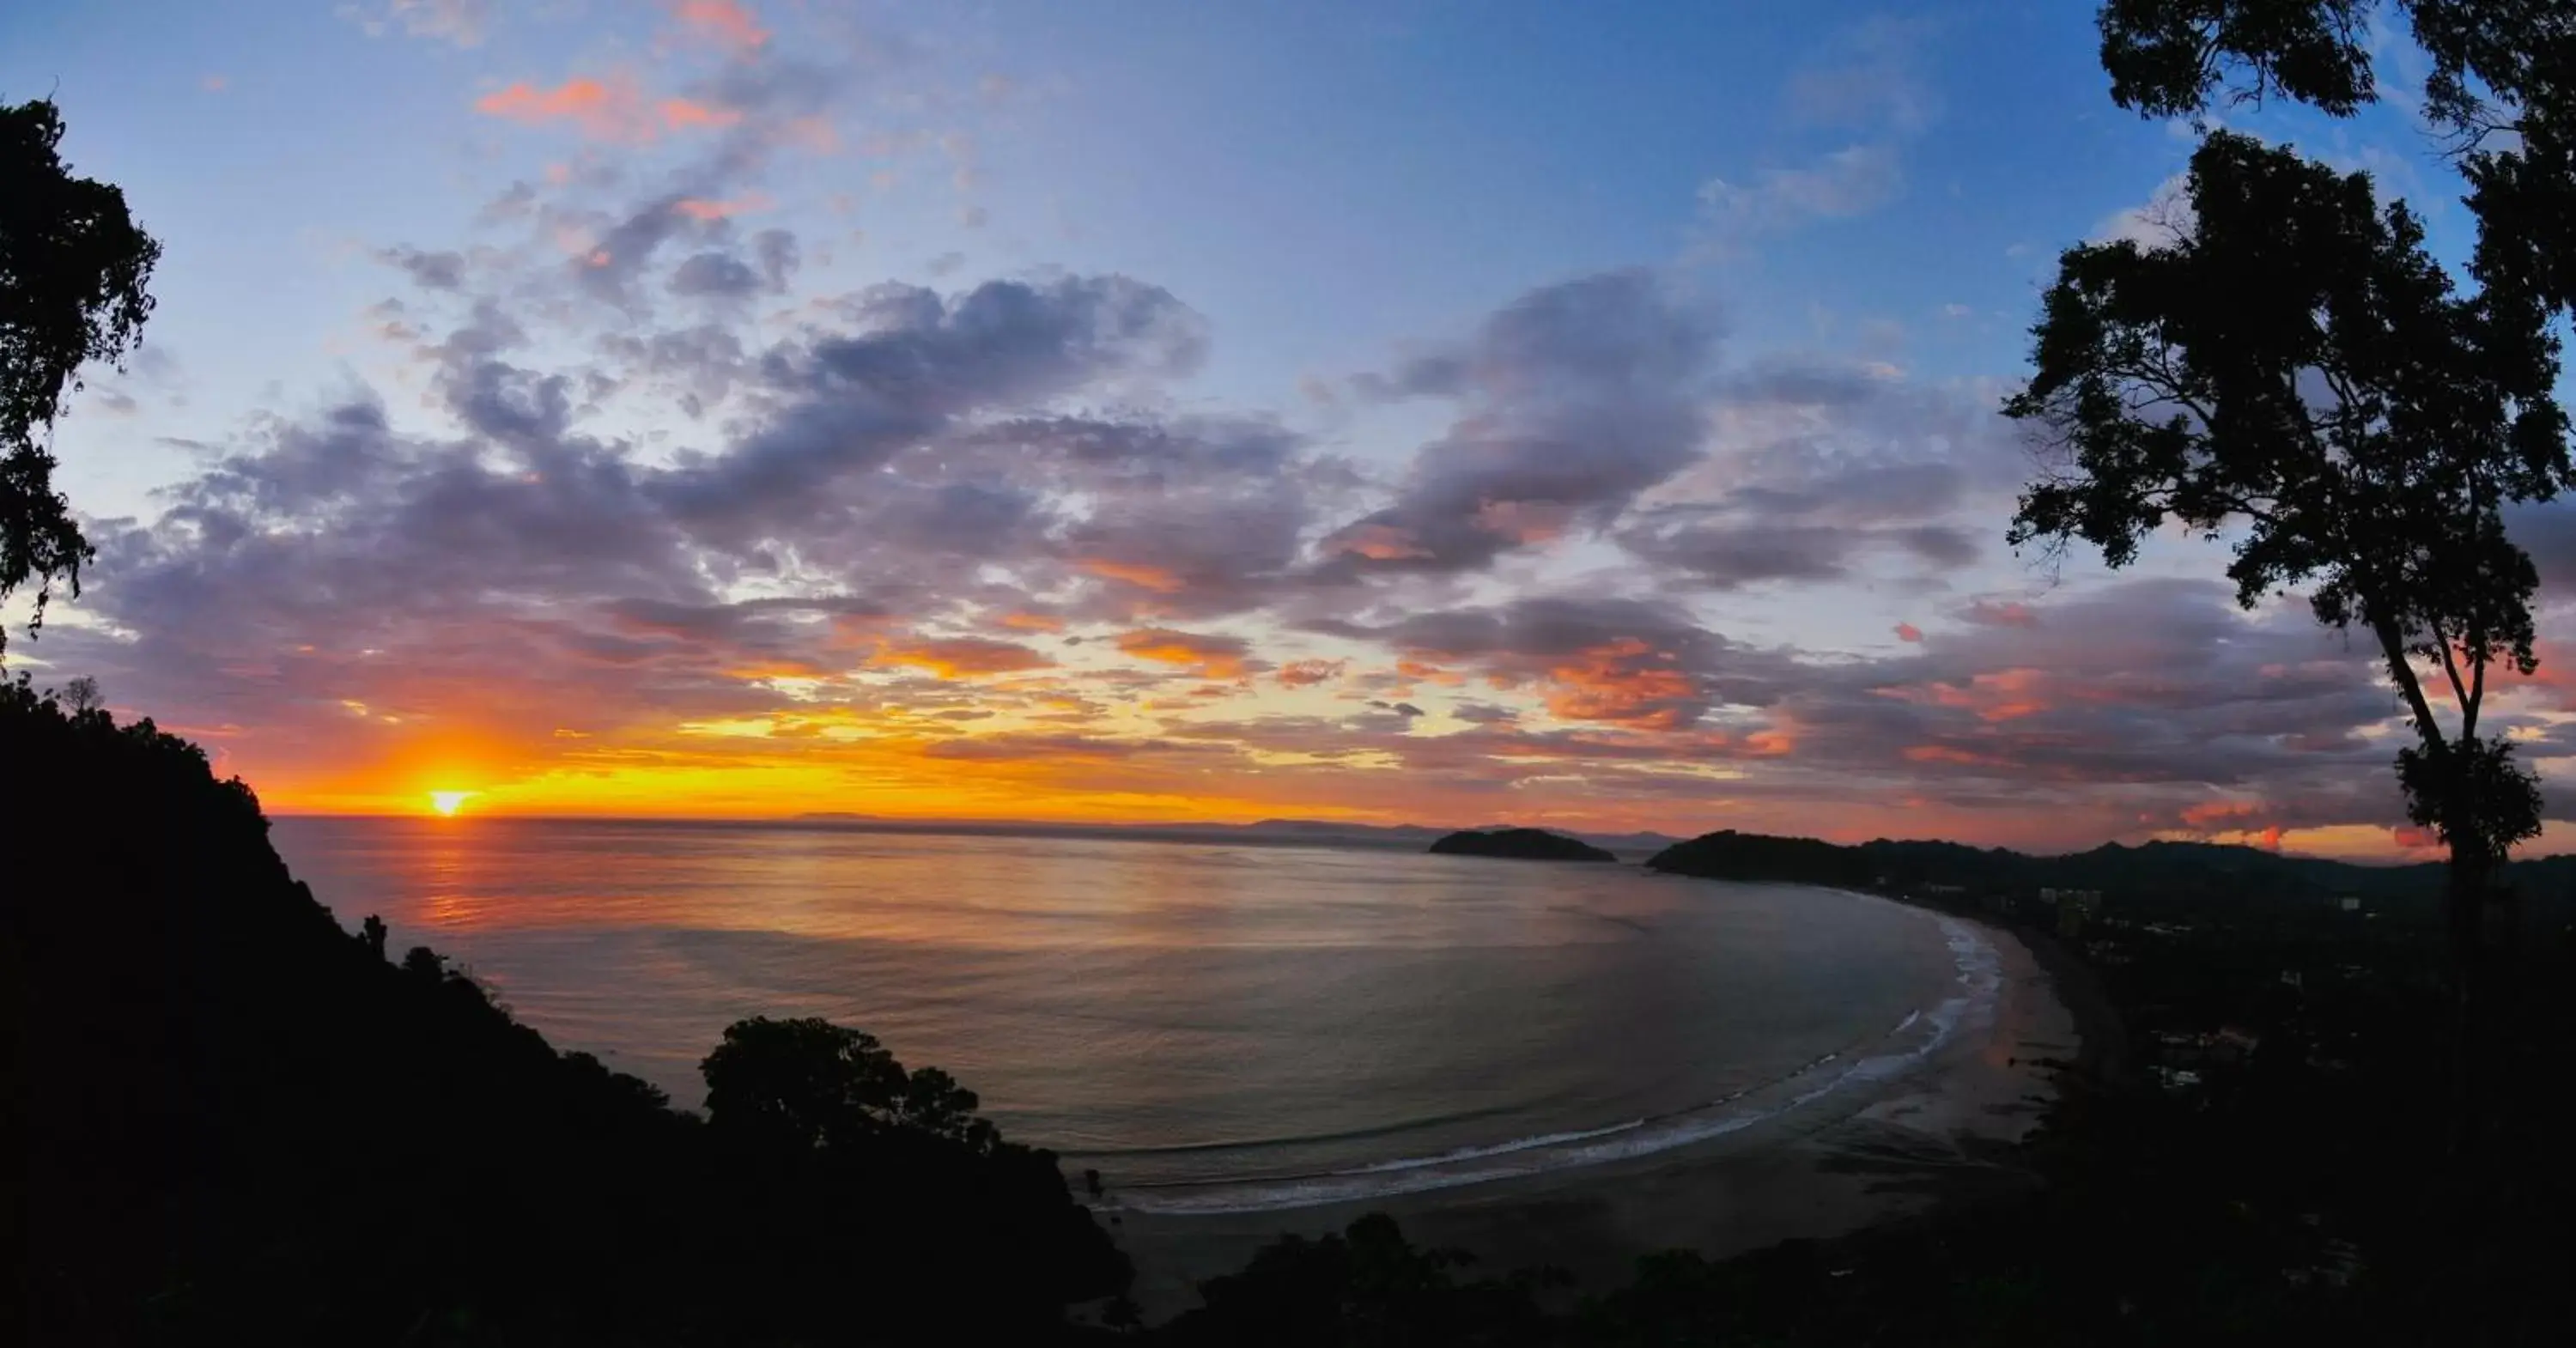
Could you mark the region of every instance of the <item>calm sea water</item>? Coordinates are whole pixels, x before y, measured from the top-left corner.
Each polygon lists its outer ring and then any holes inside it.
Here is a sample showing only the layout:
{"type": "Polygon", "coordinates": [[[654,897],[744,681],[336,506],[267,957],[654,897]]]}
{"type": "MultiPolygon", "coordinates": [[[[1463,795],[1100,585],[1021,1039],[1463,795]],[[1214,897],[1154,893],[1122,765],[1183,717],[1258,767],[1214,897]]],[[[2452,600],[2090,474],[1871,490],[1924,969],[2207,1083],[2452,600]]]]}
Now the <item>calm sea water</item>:
{"type": "Polygon", "coordinates": [[[380,913],[400,947],[423,942],[460,959],[559,1047],[585,1049],[696,1104],[697,1065],[731,1019],[814,1014],[876,1033],[907,1065],[938,1064],[978,1093],[1008,1136],[1055,1148],[1141,1206],[1260,1207],[1437,1185],[1645,1150],[1736,1126],[1919,1056],[1956,1021],[1975,976],[1976,938],[1923,913],[1855,895],[1658,877],[1629,866],[1542,864],[1369,850],[875,833],[842,828],[569,821],[280,819],[274,839],[297,872],[348,926],[380,913]]]}

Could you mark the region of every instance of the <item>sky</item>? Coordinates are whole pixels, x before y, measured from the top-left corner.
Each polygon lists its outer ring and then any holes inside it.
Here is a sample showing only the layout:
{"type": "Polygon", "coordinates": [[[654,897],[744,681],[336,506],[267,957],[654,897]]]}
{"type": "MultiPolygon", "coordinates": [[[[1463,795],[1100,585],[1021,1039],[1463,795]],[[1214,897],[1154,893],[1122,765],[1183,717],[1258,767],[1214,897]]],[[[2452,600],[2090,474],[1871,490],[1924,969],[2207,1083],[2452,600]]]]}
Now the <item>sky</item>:
{"type": "MultiPolygon", "coordinates": [[[[100,550],[80,593],[6,653],[43,683],[94,676],[113,707],[193,737],[276,812],[423,812],[438,791],[471,813],[1363,822],[1931,837],[2049,849],[2184,836],[2370,858],[2419,854],[2388,769],[2403,727],[2368,654],[2287,595],[2240,610],[2214,543],[2160,537],[2133,568],[2014,554],[2003,539],[2032,450],[1997,408],[2026,372],[2027,330],[2060,248],[2162,228],[2194,135],[2111,106],[2086,4],[1555,4],[1443,1],[840,5],[780,0],[411,0],[89,5],[40,1],[0,9],[0,99],[55,98],[75,170],[114,181],[165,248],[144,348],[121,371],[96,371],[56,430],[59,478],[100,550]]],[[[2437,253],[2459,259],[2470,223],[2389,51],[2397,97],[2349,123],[2269,106],[2223,120],[2358,171],[2423,212],[2437,253]]],[[[2575,702],[2554,639],[2576,635],[2576,514],[2552,506],[2515,519],[2543,574],[2542,675],[2504,690],[2501,722],[2548,779],[2576,778],[2575,702]]]]}

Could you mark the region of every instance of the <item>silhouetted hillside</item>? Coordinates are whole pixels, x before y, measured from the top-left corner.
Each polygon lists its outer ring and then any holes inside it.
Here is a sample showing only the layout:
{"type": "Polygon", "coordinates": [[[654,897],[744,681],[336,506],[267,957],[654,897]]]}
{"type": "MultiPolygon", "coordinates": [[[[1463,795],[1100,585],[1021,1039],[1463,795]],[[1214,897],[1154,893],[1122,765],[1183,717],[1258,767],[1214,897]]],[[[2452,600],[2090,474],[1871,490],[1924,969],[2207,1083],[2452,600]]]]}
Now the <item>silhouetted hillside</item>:
{"type": "Polygon", "coordinates": [[[1617,860],[1611,852],[1568,836],[1533,828],[1508,828],[1485,831],[1460,831],[1436,839],[1427,850],[1434,854],[1463,855],[1532,860],[1609,862],[1617,860]]]}
{"type": "MultiPolygon", "coordinates": [[[[1943,842],[1877,840],[1852,846],[1726,830],[1664,848],[1645,863],[1650,869],[1705,878],[1915,891],[1945,886],[1988,891],[2028,891],[2046,887],[2099,890],[2110,899],[2139,899],[2181,909],[2206,901],[2240,906],[2265,899],[2326,901],[2347,896],[2364,899],[2393,919],[2432,921],[2443,883],[2440,863],[2385,867],[2287,855],[2245,846],[2166,841],[2130,846],[2114,843],[2071,855],[2043,856],[1943,842]]],[[[2528,898],[2555,905],[2576,890],[2576,855],[2516,861],[2506,869],[2507,879],[2528,898]]]]}
{"type": "Polygon", "coordinates": [[[818,1343],[997,1333],[1026,1342],[1054,1333],[1064,1303],[1119,1291],[1126,1265],[1068,1193],[1050,1155],[1001,1142],[973,1113],[975,1099],[937,1072],[908,1073],[865,1037],[814,1022],[745,1022],[709,1062],[711,1121],[668,1109],[659,1091],[581,1054],[560,1054],[426,948],[389,962],[381,926],[346,934],[278,860],[250,789],[213,779],[202,751],[143,722],[120,727],[99,711],[68,715],[21,682],[0,685],[0,760],[10,798],[0,816],[0,996],[6,997],[0,1300],[13,1308],[0,1336],[31,1343],[818,1343]]]}

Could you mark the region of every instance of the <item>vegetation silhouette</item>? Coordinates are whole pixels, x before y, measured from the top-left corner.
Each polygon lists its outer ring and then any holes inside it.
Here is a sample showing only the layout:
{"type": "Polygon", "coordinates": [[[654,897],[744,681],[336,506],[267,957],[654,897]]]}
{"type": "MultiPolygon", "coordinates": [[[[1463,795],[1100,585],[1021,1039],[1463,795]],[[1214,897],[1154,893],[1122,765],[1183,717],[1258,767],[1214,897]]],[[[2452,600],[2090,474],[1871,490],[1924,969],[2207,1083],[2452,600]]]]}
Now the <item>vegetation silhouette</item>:
{"type": "Polygon", "coordinates": [[[121,190],[114,185],[73,176],[57,152],[65,126],[50,100],[0,106],[0,599],[32,581],[37,587],[32,637],[57,580],[78,594],[80,566],[93,555],[63,496],[52,488],[53,455],[40,438],[60,415],[67,392],[79,388],[80,368],[91,361],[116,361],[133,348],[154,303],[146,290],[161,247],[132,222],[121,190]]]}
{"type": "MultiPolygon", "coordinates": [[[[2539,784],[2505,735],[2480,732],[2491,667],[2534,673],[2534,563],[2505,532],[2504,507],[2555,498],[2573,478],[2567,418],[2552,394],[2560,372],[2555,299],[2526,268],[2492,266],[2496,219],[2483,215],[2476,291],[2465,296],[2424,248],[2421,222],[2402,201],[2380,206],[2368,174],[2343,174],[2245,135],[2207,133],[2188,173],[2189,215],[2152,246],[2129,238],[2067,250],[2035,331],[2033,380],[2004,409],[2035,427],[2044,475],[2026,491],[2009,535],[2014,545],[2091,542],[2115,568],[2134,561],[2145,538],[2172,521],[2205,538],[2234,537],[2230,575],[2246,608],[2302,585],[2319,622],[2369,635],[2416,738],[2395,760],[2409,815],[2449,847],[2448,931],[2457,1026],[2454,1145],[2475,1135],[2490,943],[2511,922],[2497,874],[2511,848],[2541,832],[2539,784]]],[[[2209,44],[2248,43],[2257,85],[2295,84],[2342,111],[2358,96],[2347,3],[2107,7],[2104,46],[2120,96],[2157,108],[2206,97],[2215,79],[2209,44]],[[2226,12],[2185,62],[2183,36],[2216,11],[2226,12]]]]}
{"type": "MultiPolygon", "coordinates": [[[[2476,722],[2490,664],[2530,668],[2532,567],[2500,525],[2504,504],[2554,495],[2569,475],[2548,318],[2576,306],[2576,42],[2560,0],[2405,0],[2396,7],[2432,59],[2427,108],[2456,138],[2481,230],[2472,296],[2454,293],[2404,207],[2379,208],[2366,181],[2221,133],[2194,156],[2190,227],[2166,245],[2108,244],[2068,253],[2038,332],[2038,378],[2011,410],[2052,431],[2065,454],[2015,522],[2021,542],[2091,541],[2120,563],[2158,522],[2251,524],[2232,571],[2246,600],[2314,581],[2320,619],[2372,635],[2420,738],[2399,762],[2411,809],[2452,848],[2441,885],[2406,870],[2371,878],[2244,849],[2150,845],[2044,859],[1937,843],[1830,844],[1719,833],[1672,848],[1652,864],[1677,873],[1872,887],[2014,927],[2074,997],[2098,997],[2120,1019],[2066,1067],[2046,1129],[2011,1161],[2048,1181],[2021,1199],[1718,1262],[1679,1252],[1643,1259],[1631,1284],[1579,1293],[1544,1272],[1480,1277],[1461,1252],[1419,1250],[1382,1214],[1321,1240],[1285,1239],[1203,1289],[1204,1307],[1140,1336],[1178,1344],[1427,1344],[2556,1343],[2576,1310],[2563,1268],[2576,951],[2566,860],[2507,863],[2536,818],[2531,776],[2476,722]],[[2531,1085],[2492,1101],[2473,1153],[2444,1158],[2417,1144],[2449,1112],[2433,1073],[2445,1005],[2478,1009],[2492,1066],[2531,1085]],[[2004,907],[2051,883],[2113,894],[2100,922],[2063,945],[2004,907]],[[2520,910],[2521,941],[2493,943],[2503,886],[2557,905],[2520,910]],[[2423,682],[2439,677],[2458,720],[2438,725],[2423,682]],[[2468,994],[2495,968],[2511,1005],[2468,994]]],[[[107,714],[94,684],[44,695],[23,675],[0,683],[0,999],[0,1314],[25,1343],[637,1344],[1042,1343],[1132,1330],[1125,1259],[1073,1198],[1051,1155],[1002,1140],[963,1086],[854,1030],[811,1019],[739,1021],[706,1057],[706,1118],[585,1054],[558,1052],[429,948],[391,960],[381,920],[347,934],[276,857],[254,794],[182,739],[107,714]],[[1068,1326],[1068,1305],[1108,1298],[1103,1329],[1068,1326]]],[[[133,348],[157,251],[113,187],[70,176],[49,102],[0,109],[0,591],[77,583],[88,553],[40,443],[83,365],[133,348]]],[[[2150,114],[2195,113],[2230,87],[2348,113],[2376,95],[2360,0],[2111,0],[2101,15],[2115,98],[2150,114]]]]}
{"type": "Polygon", "coordinates": [[[1504,828],[1485,831],[1470,830],[1451,833],[1433,841],[1426,850],[1432,854],[1480,856],[1532,860],[1610,862],[1617,860],[1613,853],[1575,838],[1536,828],[1504,828]]]}
{"type": "Polygon", "coordinates": [[[23,677],[0,685],[0,760],[27,789],[0,812],[0,852],[13,860],[0,911],[0,993],[9,1000],[0,1128],[8,1287],[25,1343],[854,1343],[965,1335],[1035,1343],[1059,1334],[1065,1306],[1122,1290],[1126,1263],[1072,1197],[1051,1155],[1002,1140],[963,1088],[933,1068],[908,1071],[870,1037],[817,1021],[743,1021],[707,1059],[708,1119],[671,1110],[660,1091],[585,1054],[557,1052],[426,947],[386,963],[381,922],[349,936],[277,859],[250,789],[214,778],[201,751],[174,736],[40,696],[23,677]]]}

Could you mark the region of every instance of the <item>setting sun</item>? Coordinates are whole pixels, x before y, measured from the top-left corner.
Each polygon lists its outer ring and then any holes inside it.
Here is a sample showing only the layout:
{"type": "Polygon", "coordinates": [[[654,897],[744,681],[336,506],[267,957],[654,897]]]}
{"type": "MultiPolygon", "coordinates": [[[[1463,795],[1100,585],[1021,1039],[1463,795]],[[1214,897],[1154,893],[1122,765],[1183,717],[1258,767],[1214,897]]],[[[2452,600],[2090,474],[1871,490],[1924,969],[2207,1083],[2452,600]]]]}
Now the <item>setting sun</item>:
{"type": "Polygon", "coordinates": [[[433,811],[442,816],[455,816],[466,801],[480,793],[470,791],[430,791],[429,798],[433,811]]]}

